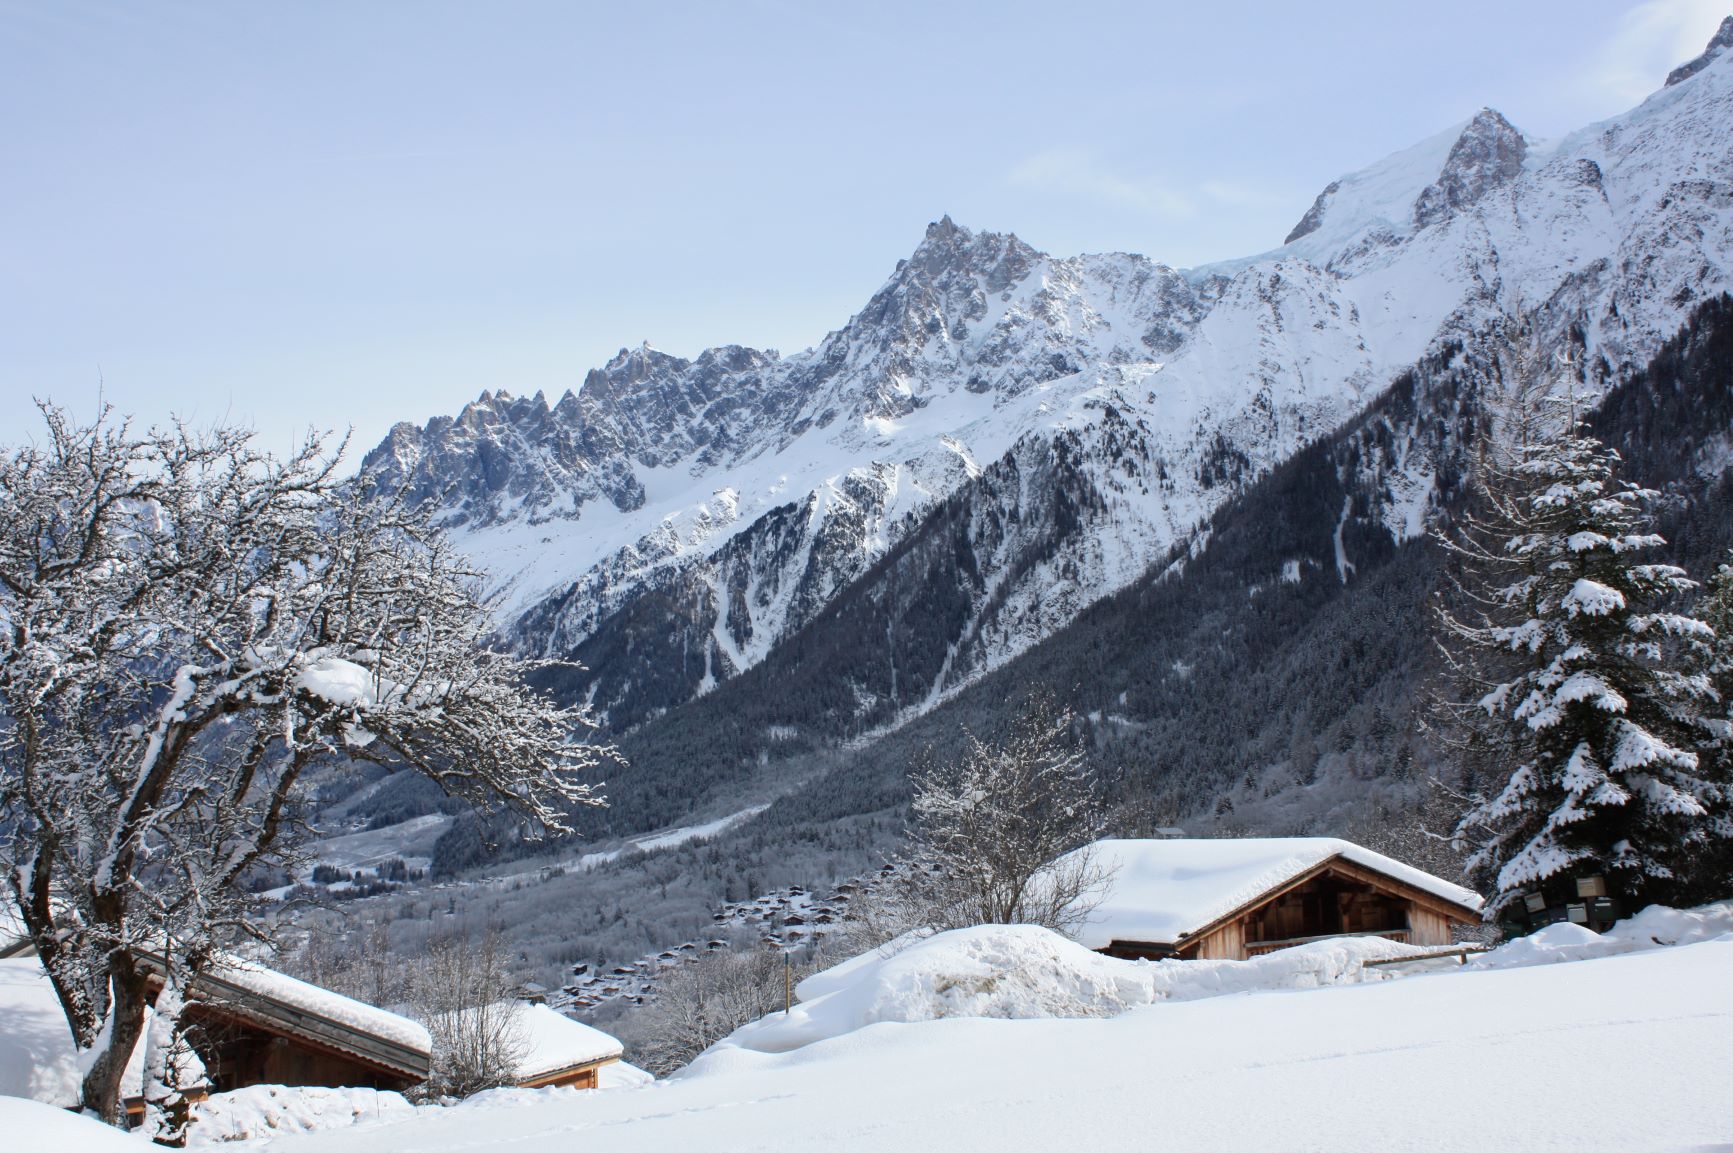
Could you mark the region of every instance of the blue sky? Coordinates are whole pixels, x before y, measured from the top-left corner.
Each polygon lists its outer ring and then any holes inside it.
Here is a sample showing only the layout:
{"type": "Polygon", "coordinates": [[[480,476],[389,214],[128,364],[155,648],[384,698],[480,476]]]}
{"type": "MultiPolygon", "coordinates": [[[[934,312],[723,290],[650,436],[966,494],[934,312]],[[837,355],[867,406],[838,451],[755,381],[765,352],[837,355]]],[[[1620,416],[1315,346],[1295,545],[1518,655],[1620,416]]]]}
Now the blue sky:
{"type": "Polygon", "coordinates": [[[1531,135],[1554,136],[1632,106],[1707,42],[1730,0],[1458,2],[1450,5],[1219,3],[804,4],[774,0],[642,5],[520,2],[0,3],[0,442],[31,435],[33,396],[93,414],[100,395],[137,418],[248,422],[276,449],[306,428],[347,429],[364,451],[395,421],[453,412],[484,388],[557,395],[622,346],[644,342],[684,356],[725,341],[798,350],[847,320],[942,213],[972,227],[1009,231],[1054,254],[1132,249],[1181,267],[1274,247],[1325,183],[1494,105],[1531,135]]]}

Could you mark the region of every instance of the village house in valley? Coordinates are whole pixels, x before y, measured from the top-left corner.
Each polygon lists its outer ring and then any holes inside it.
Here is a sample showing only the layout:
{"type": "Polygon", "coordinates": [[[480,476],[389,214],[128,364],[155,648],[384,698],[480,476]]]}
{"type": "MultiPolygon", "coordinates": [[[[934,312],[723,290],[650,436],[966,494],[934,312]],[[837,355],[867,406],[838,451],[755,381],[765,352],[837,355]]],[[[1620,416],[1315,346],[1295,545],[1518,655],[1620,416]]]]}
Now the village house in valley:
{"type": "Polygon", "coordinates": [[[1098,890],[1099,901],[1075,935],[1086,947],[1121,958],[1245,959],[1321,938],[1370,935],[1418,945],[1450,944],[1453,926],[1480,922],[1481,897],[1469,890],[1345,840],[1330,838],[1266,838],[1210,839],[1169,838],[1156,840],[1103,840],[1087,849],[1106,877],[1098,890]]]}

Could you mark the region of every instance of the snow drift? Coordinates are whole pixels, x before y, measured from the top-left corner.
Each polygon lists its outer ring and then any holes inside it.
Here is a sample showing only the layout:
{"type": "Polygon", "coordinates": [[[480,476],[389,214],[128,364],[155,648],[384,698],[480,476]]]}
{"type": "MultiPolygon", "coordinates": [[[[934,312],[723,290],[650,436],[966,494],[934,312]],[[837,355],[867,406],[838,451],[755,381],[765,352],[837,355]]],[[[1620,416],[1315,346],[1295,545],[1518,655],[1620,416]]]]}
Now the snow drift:
{"type": "MultiPolygon", "coordinates": [[[[988,926],[949,931],[909,943],[906,939],[850,959],[800,982],[797,1005],[742,1027],[715,1047],[779,1054],[885,1022],[907,1023],[952,1018],[1038,1019],[1112,1017],[1144,1005],[1264,991],[1307,989],[1393,979],[1402,974],[1366,963],[1425,958],[1453,952],[1451,947],[1414,946],[1378,937],[1345,937],[1309,943],[1247,960],[1125,960],[1104,956],[1040,926],[988,926]]],[[[1688,911],[1653,906],[1601,935],[1576,925],[1556,925],[1467,961],[1470,967],[1483,970],[1525,967],[1733,938],[1733,901],[1688,911]]]]}
{"type": "Polygon", "coordinates": [[[1103,956],[1046,929],[1028,925],[990,925],[952,931],[866,953],[806,979],[797,987],[800,1002],[786,1013],[774,1013],[737,1031],[718,1045],[767,1052],[783,1052],[883,1022],[913,1022],[952,1018],[1034,1019],[1108,1017],[1160,1001],[1193,999],[1257,990],[1312,988],[1364,979],[1366,961],[1428,956],[1440,950],[1371,937],[1345,938],[1317,942],[1246,961],[1130,961],[1103,956]]]}

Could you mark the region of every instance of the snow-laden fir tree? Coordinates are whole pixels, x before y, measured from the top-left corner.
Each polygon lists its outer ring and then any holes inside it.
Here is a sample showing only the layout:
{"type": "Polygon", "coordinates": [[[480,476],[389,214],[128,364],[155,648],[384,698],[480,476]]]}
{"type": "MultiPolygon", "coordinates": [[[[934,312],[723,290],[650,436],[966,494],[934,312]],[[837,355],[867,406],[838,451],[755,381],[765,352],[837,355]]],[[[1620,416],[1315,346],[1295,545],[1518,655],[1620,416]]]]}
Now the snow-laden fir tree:
{"type": "Polygon", "coordinates": [[[177,1003],[237,940],[260,933],[246,882],[258,867],[281,860],[295,833],[300,781],[318,765],[361,759],[429,775],[450,793],[514,809],[535,826],[561,828],[574,805],[595,802],[589,775],[608,751],[586,743],[589,717],[542,700],[524,682],[533,665],[486,648],[492,625],[476,574],[418,512],[342,480],[316,437],[286,461],[259,454],[243,431],[172,428],[140,433],[109,417],[82,426],[48,406],[44,440],[0,455],[0,865],[6,890],[59,998],[83,1063],[83,1105],[121,1124],[120,1079],[143,1031],[152,986],[166,981],[165,1007],[177,1003]]]}
{"type": "Polygon", "coordinates": [[[1733,834],[1728,784],[1701,750],[1715,696],[1704,667],[1713,632],[1704,622],[1673,607],[1695,585],[1680,568],[1641,559],[1665,541],[1652,532],[1645,505],[1656,495],[1617,478],[1618,455],[1573,424],[1560,436],[1525,434],[1482,470],[1483,511],[1452,546],[1477,576],[1469,597],[1476,610],[1445,617],[1462,663],[1482,679],[1470,710],[1477,715],[1483,766],[1503,761],[1504,771],[1487,779],[1458,827],[1458,836],[1472,845],[1469,877],[1488,894],[1490,916],[1549,880],[1601,873],[1627,906],[1692,900],[1714,882],[1700,873],[1707,851],[1733,834]]]}
{"type": "Polygon", "coordinates": [[[1695,614],[1714,631],[1707,671],[1719,703],[1712,724],[1712,747],[1725,766],[1728,759],[1733,757],[1733,563],[1722,563],[1707,583],[1705,593],[1696,607],[1695,614]]]}
{"type": "MultiPolygon", "coordinates": [[[[1707,672],[1718,699],[1708,720],[1706,736],[1700,754],[1710,763],[1707,771],[1723,782],[1733,782],[1733,563],[1722,563],[1708,582],[1704,595],[1693,610],[1714,632],[1707,672]]],[[[1703,863],[1711,896],[1733,894],[1733,838],[1729,838],[1703,863]]]]}

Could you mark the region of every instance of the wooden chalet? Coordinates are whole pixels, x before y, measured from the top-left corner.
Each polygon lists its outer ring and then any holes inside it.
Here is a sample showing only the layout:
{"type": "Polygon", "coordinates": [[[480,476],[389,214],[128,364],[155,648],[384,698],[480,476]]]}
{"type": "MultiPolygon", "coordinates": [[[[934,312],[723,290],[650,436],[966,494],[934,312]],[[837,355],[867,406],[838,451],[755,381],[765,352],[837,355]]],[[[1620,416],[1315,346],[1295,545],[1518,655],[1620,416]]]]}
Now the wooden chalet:
{"type": "Polygon", "coordinates": [[[425,1027],[399,1015],[359,1002],[250,962],[237,961],[199,974],[191,980],[182,1014],[187,1038],[205,1065],[212,1092],[222,1092],[256,1084],[369,1088],[397,1091],[407,1090],[428,1078],[431,1062],[431,1040],[425,1027]]]}
{"type": "Polygon", "coordinates": [[[1346,936],[1377,936],[1417,945],[1451,944],[1453,926],[1480,922],[1481,897],[1471,891],[1347,841],[1330,838],[1173,839],[1104,840],[1086,850],[1107,876],[1098,892],[1099,902],[1076,935],[1083,944],[1106,954],[1123,958],[1244,959],[1317,940],[1346,936]]]}

